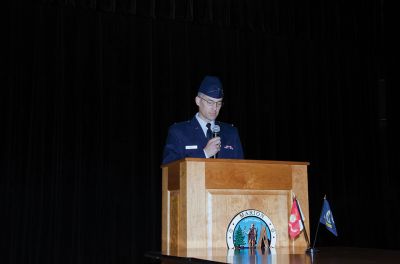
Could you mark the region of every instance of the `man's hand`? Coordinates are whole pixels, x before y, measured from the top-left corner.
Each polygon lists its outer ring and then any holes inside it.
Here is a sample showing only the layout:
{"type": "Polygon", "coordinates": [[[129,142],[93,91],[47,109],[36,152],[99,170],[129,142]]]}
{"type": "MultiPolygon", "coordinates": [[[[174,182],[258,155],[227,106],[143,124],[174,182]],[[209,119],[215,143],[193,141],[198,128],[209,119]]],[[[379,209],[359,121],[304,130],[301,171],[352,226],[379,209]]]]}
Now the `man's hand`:
{"type": "Polygon", "coordinates": [[[220,137],[217,137],[210,139],[207,144],[204,150],[209,158],[213,156],[220,151],[221,145],[221,141],[220,137]]]}

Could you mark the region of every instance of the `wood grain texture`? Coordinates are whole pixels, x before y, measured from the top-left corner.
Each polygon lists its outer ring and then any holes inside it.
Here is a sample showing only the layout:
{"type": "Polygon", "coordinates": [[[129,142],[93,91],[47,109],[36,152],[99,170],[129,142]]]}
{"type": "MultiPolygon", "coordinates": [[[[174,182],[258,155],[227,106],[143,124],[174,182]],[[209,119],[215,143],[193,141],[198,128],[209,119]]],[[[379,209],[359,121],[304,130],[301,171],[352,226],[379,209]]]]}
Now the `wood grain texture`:
{"type": "MultiPolygon", "coordinates": [[[[187,230],[186,228],[187,236],[187,248],[197,248],[206,247],[207,232],[206,225],[206,220],[207,214],[206,210],[205,175],[204,162],[187,162],[186,165],[186,180],[187,182],[186,187],[187,191],[186,196],[188,203],[186,204],[187,216],[186,214],[187,230]]],[[[181,177],[185,177],[183,174],[181,177]]]]}
{"type": "Polygon", "coordinates": [[[292,186],[291,167],[285,164],[273,164],[251,163],[214,162],[210,163],[206,163],[206,188],[211,189],[254,189],[263,190],[267,189],[280,190],[290,190],[292,186]]]}
{"type": "Polygon", "coordinates": [[[170,194],[170,213],[169,222],[170,224],[168,230],[169,234],[168,241],[169,248],[172,250],[177,250],[178,248],[179,228],[180,224],[179,219],[180,221],[180,211],[179,213],[180,205],[179,192],[177,191],[171,191],[170,194]]]}
{"type": "Polygon", "coordinates": [[[162,210],[161,214],[162,218],[161,220],[162,224],[162,232],[161,236],[162,238],[162,242],[161,249],[164,251],[168,251],[171,249],[169,248],[170,242],[170,222],[169,222],[171,214],[170,205],[170,194],[168,188],[168,167],[163,167],[162,170],[162,210]]]}

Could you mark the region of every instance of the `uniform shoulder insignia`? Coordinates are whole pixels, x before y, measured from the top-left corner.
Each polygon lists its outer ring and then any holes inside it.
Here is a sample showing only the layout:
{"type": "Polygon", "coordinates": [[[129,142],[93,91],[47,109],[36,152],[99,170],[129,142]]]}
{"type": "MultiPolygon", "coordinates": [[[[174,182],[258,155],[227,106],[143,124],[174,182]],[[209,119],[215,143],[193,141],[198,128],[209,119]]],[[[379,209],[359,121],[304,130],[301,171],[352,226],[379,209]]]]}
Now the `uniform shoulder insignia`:
{"type": "Polygon", "coordinates": [[[230,127],[234,127],[234,124],[230,123],[218,122],[220,125],[230,127]]]}
{"type": "Polygon", "coordinates": [[[174,121],[173,126],[181,126],[190,122],[191,121],[180,121],[179,122],[175,122],[174,121]]]}

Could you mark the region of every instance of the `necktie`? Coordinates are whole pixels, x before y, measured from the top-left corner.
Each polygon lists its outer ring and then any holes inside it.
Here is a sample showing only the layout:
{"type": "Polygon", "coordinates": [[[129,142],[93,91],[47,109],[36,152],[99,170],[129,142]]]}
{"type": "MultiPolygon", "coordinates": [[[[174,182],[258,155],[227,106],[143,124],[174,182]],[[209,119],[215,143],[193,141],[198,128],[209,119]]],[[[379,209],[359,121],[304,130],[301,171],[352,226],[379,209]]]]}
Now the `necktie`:
{"type": "Polygon", "coordinates": [[[207,123],[207,125],[206,125],[208,129],[207,130],[207,139],[211,139],[212,138],[211,123],[207,123]]]}

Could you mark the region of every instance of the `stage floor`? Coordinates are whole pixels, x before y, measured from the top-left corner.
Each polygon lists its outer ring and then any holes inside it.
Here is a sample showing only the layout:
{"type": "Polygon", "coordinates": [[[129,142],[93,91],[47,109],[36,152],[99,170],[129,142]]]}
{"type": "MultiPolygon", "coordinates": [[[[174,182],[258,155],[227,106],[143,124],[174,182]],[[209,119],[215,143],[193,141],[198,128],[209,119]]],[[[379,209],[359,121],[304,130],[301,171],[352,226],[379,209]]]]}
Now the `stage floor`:
{"type": "Polygon", "coordinates": [[[262,263],[283,264],[288,263],[293,264],[314,263],[318,264],[333,263],[345,264],[350,263],[354,264],[369,263],[400,263],[400,251],[364,248],[338,247],[321,247],[317,253],[312,256],[299,249],[280,248],[268,250],[254,249],[229,250],[227,249],[204,249],[188,250],[184,252],[147,252],[146,259],[151,263],[262,263]]]}

